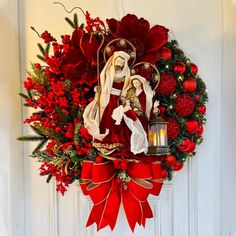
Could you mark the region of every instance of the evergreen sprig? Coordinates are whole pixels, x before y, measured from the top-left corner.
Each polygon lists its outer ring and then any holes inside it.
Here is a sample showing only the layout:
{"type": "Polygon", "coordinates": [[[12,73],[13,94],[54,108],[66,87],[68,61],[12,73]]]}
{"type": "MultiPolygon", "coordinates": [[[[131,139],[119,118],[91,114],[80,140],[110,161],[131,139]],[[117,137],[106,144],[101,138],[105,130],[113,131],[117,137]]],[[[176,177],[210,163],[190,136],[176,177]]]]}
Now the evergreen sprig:
{"type": "Polygon", "coordinates": [[[43,133],[43,129],[40,129],[40,126],[34,126],[32,125],[30,126],[37,135],[30,135],[18,137],[18,139],[16,140],[23,141],[28,141],[35,142],[40,141],[39,143],[33,151],[32,153],[35,153],[40,151],[44,146],[47,142],[49,138],[45,133],[44,131],[43,133]]]}
{"type": "Polygon", "coordinates": [[[74,29],[76,29],[78,26],[78,17],[76,13],[73,15],[73,20],[69,19],[71,18],[65,17],[65,21],[74,29]]]}
{"type": "Polygon", "coordinates": [[[56,107],[55,109],[58,114],[63,122],[67,123],[69,121],[69,117],[64,113],[60,107],[56,107]]]}
{"type": "Polygon", "coordinates": [[[42,69],[35,68],[37,67],[32,63],[31,64],[32,73],[31,71],[27,71],[27,73],[32,79],[35,83],[38,83],[43,85],[48,84],[48,79],[46,75],[44,70],[42,69]]]}
{"type": "Polygon", "coordinates": [[[30,142],[41,141],[45,139],[45,138],[41,136],[28,135],[26,136],[22,136],[17,138],[17,140],[22,141],[32,141],[30,142]]]}

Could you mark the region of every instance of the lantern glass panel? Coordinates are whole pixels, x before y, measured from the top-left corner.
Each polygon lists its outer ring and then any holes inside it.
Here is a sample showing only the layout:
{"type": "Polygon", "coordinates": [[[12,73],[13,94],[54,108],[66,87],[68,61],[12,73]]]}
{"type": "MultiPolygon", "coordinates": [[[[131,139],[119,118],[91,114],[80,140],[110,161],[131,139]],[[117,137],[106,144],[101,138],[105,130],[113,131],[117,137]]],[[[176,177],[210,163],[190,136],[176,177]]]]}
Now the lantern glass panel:
{"type": "Polygon", "coordinates": [[[149,146],[157,146],[158,144],[158,129],[156,124],[151,124],[149,127],[149,146]]]}
{"type": "Polygon", "coordinates": [[[169,145],[167,143],[167,125],[165,124],[158,124],[158,146],[165,146],[169,145]]]}

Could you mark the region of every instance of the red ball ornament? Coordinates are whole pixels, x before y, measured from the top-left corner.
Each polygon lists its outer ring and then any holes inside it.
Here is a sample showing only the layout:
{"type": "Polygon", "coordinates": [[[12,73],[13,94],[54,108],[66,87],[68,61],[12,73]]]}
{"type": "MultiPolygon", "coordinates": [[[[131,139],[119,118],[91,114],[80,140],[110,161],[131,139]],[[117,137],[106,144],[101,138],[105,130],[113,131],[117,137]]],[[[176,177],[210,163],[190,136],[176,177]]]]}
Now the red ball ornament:
{"type": "Polygon", "coordinates": [[[184,74],[184,73],[186,69],[186,65],[182,62],[176,62],[173,67],[173,70],[175,73],[182,74],[180,75],[184,74]]]}
{"type": "Polygon", "coordinates": [[[182,142],[179,146],[179,148],[178,146],[179,151],[186,153],[190,153],[194,151],[195,147],[195,143],[189,139],[188,138],[184,138],[182,142]]]}
{"type": "Polygon", "coordinates": [[[191,144],[189,150],[188,148],[188,153],[189,153],[193,152],[196,146],[195,142],[191,141],[191,144]]]}
{"type": "Polygon", "coordinates": [[[192,63],[190,63],[190,69],[192,74],[195,75],[198,73],[198,68],[196,64],[192,63]]]}
{"type": "Polygon", "coordinates": [[[162,170],[161,173],[161,175],[162,179],[166,179],[168,175],[167,171],[166,170],[162,170]]]}
{"type": "Polygon", "coordinates": [[[99,156],[97,156],[95,160],[97,164],[98,163],[102,163],[103,159],[103,157],[99,156]]]}
{"type": "Polygon", "coordinates": [[[186,78],[183,82],[182,85],[185,91],[190,92],[194,92],[196,90],[197,86],[196,80],[192,77],[190,77],[186,78]]]}
{"type": "Polygon", "coordinates": [[[201,136],[203,132],[203,130],[204,130],[202,125],[200,124],[198,127],[196,134],[197,136],[201,136]]]}
{"type": "Polygon", "coordinates": [[[178,171],[182,169],[183,165],[183,163],[178,161],[175,163],[174,170],[177,171],[178,171]]]}
{"type": "Polygon", "coordinates": [[[196,120],[189,120],[185,123],[186,125],[186,129],[190,134],[191,132],[191,134],[196,132],[198,130],[199,124],[196,120]]]}
{"type": "Polygon", "coordinates": [[[196,94],[195,96],[195,100],[198,101],[200,100],[200,94],[196,94]]]}
{"type": "Polygon", "coordinates": [[[165,166],[168,168],[173,168],[175,165],[176,161],[176,157],[173,155],[167,155],[166,158],[165,162],[165,166]]]}
{"type": "Polygon", "coordinates": [[[181,117],[185,117],[191,115],[194,110],[195,104],[195,103],[191,96],[187,94],[178,94],[175,101],[174,106],[175,110],[177,115],[181,117]]]}
{"type": "Polygon", "coordinates": [[[166,73],[165,73],[160,76],[160,82],[157,88],[157,93],[162,96],[168,96],[175,92],[176,88],[176,80],[175,80],[173,75],[166,73]]]}
{"type": "Polygon", "coordinates": [[[203,116],[206,112],[206,108],[205,105],[200,105],[202,106],[198,106],[197,109],[203,116]]]}
{"type": "Polygon", "coordinates": [[[160,54],[160,58],[162,59],[166,59],[167,60],[171,59],[172,55],[172,53],[170,49],[166,47],[162,47],[159,52],[160,54]]]}

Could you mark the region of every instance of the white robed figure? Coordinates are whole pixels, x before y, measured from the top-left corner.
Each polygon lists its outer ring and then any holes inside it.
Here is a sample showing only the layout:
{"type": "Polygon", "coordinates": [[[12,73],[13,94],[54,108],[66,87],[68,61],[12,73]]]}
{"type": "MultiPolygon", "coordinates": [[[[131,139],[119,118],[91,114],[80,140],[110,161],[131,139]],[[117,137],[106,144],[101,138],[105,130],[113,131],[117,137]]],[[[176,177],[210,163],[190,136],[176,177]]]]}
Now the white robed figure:
{"type": "Polygon", "coordinates": [[[132,153],[137,154],[142,152],[147,153],[148,146],[147,133],[147,127],[150,117],[152,110],[153,105],[152,104],[154,93],[150,86],[148,81],[143,77],[139,75],[134,75],[129,78],[127,85],[123,90],[123,96],[125,96],[126,101],[126,105],[123,107],[122,105],[116,108],[113,112],[112,117],[116,120],[116,124],[120,124],[123,118],[126,125],[131,131],[130,144],[130,148],[132,153]],[[131,110],[135,111],[137,117],[136,119],[132,119],[126,115],[127,111],[131,110]]]}
{"type": "Polygon", "coordinates": [[[106,128],[104,133],[101,133],[100,127],[100,123],[102,119],[106,107],[110,105],[111,101],[111,95],[117,96],[117,101],[121,94],[124,84],[126,84],[128,79],[130,75],[130,70],[128,65],[128,61],[130,57],[126,52],[122,51],[116,51],[109,59],[101,72],[100,77],[100,88],[95,89],[96,94],[93,101],[89,103],[85,109],[83,114],[84,124],[88,131],[91,136],[95,139],[102,141],[108,134],[110,130],[106,128]],[[120,90],[114,86],[114,82],[120,84],[121,88],[120,90]]]}

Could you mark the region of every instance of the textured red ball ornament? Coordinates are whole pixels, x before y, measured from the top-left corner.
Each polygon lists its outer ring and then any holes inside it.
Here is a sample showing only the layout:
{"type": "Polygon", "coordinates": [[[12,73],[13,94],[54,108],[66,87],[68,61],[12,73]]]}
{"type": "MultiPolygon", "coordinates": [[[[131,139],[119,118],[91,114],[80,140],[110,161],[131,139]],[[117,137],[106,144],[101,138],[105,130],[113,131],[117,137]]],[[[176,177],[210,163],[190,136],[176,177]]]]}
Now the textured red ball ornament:
{"type": "Polygon", "coordinates": [[[202,106],[198,106],[197,109],[203,116],[206,112],[206,108],[205,105],[200,105],[202,106]]]}
{"type": "Polygon", "coordinates": [[[196,131],[197,136],[201,136],[203,132],[203,130],[204,130],[202,125],[201,124],[198,126],[197,133],[196,131]]]}
{"type": "Polygon", "coordinates": [[[186,65],[182,62],[176,62],[173,67],[173,70],[175,73],[182,74],[180,75],[184,74],[184,73],[186,69],[186,65]]]}
{"type": "Polygon", "coordinates": [[[157,93],[162,96],[168,96],[172,94],[176,91],[176,80],[175,80],[173,75],[167,73],[163,73],[165,74],[162,74],[160,78],[160,82],[157,89],[157,93]]]}
{"type": "Polygon", "coordinates": [[[164,48],[161,48],[159,52],[160,54],[160,58],[162,59],[166,59],[167,60],[171,59],[172,55],[172,53],[170,49],[166,47],[162,47],[164,48]]]}
{"type": "Polygon", "coordinates": [[[175,165],[176,161],[176,157],[173,155],[167,155],[166,158],[165,162],[165,166],[168,168],[173,168],[175,165]]]}
{"type": "Polygon", "coordinates": [[[185,91],[189,92],[193,92],[195,91],[197,87],[197,83],[195,79],[193,77],[189,77],[187,78],[183,81],[182,85],[185,91]]]}
{"type": "Polygon", "coordinates": [[[180,130],[180,126],[177,120],[173,118],[167,118],[166,121],[168,122],[167,131],[167,135],[169,140],[172,140],[178,137],[180,130]]]}
{"type": "Polygon", "coordinates": [[[198,130],[199,124],[196,120],[189,120],[185,123],[186,125],[186,129],[190,134],[191,132],[191,134],[196,132],[198,130]]]}
{"type": "Polygon", "coordinates": [[[192,63],[190,63],[190,69],[192,74],[195,75],[198,73],[198,68],[196,64],[192,63]]]}
{"type": "Polygon", "coordinates": [[[187,94],[178,94],[175,101],[174,106],[175,110],[177,115],[181,117],[185,117],[191,115],[194,110],[195,104],[195,103],[191,96],[187,94]]]}
{"type": "Polygon", "coordinates": [[[178,161],[175,163],[174,170],[177,171],[178,171],[182,169],[183,165],[183,163],[178,161]]]}

